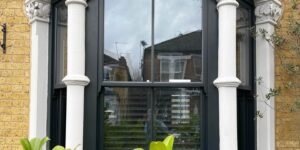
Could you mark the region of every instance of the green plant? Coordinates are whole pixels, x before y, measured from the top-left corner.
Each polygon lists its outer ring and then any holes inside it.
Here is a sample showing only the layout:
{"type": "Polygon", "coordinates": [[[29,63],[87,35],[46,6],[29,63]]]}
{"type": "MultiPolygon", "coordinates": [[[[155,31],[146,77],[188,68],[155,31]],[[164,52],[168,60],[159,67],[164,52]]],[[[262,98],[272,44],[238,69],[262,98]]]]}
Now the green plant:
{"type": "MultiPolygon", "coordinates": [[[[174,135],[169,135],[169,136],[165,138],[162,142],[160,141],[152,141],[150,144],[150,149],[148,150],[172,150],[173,148],[174,139],[174,135]]],[[[135,148],[137,149],[133,149],[136,150],[145,150],[141,148],[135,148]]]]}
{"type": "Polygon", "coordinates": [[[67,148],[67,149],[65,147],[58,145],[59,146],[56,146],[51,150],[72,150],[67,148]]]}
{"type": "MultiPolygon", "coordinates": [[[[30,140],[28,138],[24,138],[20,140],[20,142],[24,150],[42,150],[42,148],[50,139],[47,137],[45,137],[41,139],[39,138],[34,138],[30,140]]],[[[58,145],[56,146],[51,150],[72,150],[69,148],[65,148],[62,146],[58,145]]],[[[73,149],[76,150],[79,145],[78,145],[73,149]]]]}
{"type": "Polygon", "coordinates": [[[21,139],[20,142],[24,150],[42,150],[43,145],[46,144],[47,141],[48,143],[49,139],[50,138],[46,137],[42,139],[38,138],[34,138],[29,141],[28,138],[21,139]]]}
{"type": "MultiPolygon", "coordinates": [[[[62,146],[58,145],[56,146],[51,150],[72,150],[70,148],[66,148],[62,146]]],[[[79,146],[78,144],[73,150],[76,150],[79,146]]]]}

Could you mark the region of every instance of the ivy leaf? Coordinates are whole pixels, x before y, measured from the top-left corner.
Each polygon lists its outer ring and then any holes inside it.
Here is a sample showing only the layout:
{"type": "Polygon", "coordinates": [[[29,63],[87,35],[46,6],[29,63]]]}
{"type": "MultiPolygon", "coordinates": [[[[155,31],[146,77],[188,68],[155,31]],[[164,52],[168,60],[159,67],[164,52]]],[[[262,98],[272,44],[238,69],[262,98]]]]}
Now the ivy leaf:
{"type": "Polygon", "coordinates": [[[270,100],[270,98],[274,97],[279,95],[281,89],[279,87],[278,89],[274,88],[275,89],[271,88],[270,89],[268,94],[265,95],[267,96],[265,96],[267,100],[270,100]]]}
{"type": "Polygon", "coordinates": [[[264,116],[264,114],[259,111],[256,111],[256,116],[260,118],[263,118],[264,116]]]}
{"type": "Polygon", "coordinates": [[[262,77],[258,77],[256,80],[257,84],[260,85],[263,83],[263,78],[262,77]]]}

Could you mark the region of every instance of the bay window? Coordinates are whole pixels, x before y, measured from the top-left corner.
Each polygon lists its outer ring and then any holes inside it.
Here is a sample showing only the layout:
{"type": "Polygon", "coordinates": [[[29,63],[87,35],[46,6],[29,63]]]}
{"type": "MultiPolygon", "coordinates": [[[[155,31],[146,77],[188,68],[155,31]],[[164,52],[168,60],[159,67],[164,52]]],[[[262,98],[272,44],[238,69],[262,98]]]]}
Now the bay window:
{"type": "MultiPolygon", "coordinates": [[[[218,14],[215,0],[89,0],[86,11],[85,72],[91,81],[89,85],[85,87],[84,118],[84,140],[83,149],[92,150],[131,150],[138,147],[147,148],[152,140],[160,140],[172,133],[175,137],[174,150],[219,150],[219,110],[218,91],[213,82],[218,76],[218,14]]],[[[52,20],[52,65],[53,71],[52,76],[50,136],[53,141],[50,145],[64,144],[66,89],[60,80],[66,75],[67,35],[67,27],[66,20],[67,12],[63,0],[53,1],[52,20]]],[[[255,128],[245,123],[253,124],[249,119],[243,119],[253,112],[252,103],[248,104],[253,88],[252,43],[248,30],[251,23],[252,5],[247,2],[241,2],[238,17],[237,42],[237,75],[243,82],[238,91],[239,101],[239,143],[245,150],[247,143],[252,144],[250,138],[242,137],[246,127],[255,128]]]]}

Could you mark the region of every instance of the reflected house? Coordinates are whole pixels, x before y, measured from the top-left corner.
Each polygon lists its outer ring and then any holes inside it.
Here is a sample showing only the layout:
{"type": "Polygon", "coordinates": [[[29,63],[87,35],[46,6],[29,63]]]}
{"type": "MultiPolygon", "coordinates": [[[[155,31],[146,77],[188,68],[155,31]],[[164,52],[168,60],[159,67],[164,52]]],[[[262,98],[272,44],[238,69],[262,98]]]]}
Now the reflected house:
{"type": "MultiPolygon", "coordinates": [[[[162,42],[154,45],[154,75],[155,81],[166,82],[190,82],[201,81],[202,67],[202,31],[198,30],[198,31],[191,32],[186,34],[181,34],[176,37],[162,42]]],[[[189,124],[191,119],[191,115],[197,116],[198,112],[197,107],[189,107],[192,106],[198,106],[196,101],[200,98],[191,94],[186,89],[179,89],[175,91],[173,90],[166,90],[157,92],[161,95],[161,100],[157,102],[158,114],[164,113],[166,115],[158,115],[158,119],[165,120],[169,120],[165,123],[170,124],[189,124]],[[169,112],[164,111],[169,109],[169,112]]],[[[151,47],[149,47],[144,50],[143,69],[142,74],[144,79],[149,79],[151,75],[151,47]]]]}
{"type": "MultiPolygon", "coordinates": [[[[151,110],[151,104],[149,100],[151,93],[148,88],[105,88],[105,123],[109,124],[106,128],[106,137],[114,136],[120,138],[117,142],[110,138],[106,139],[105,148],[116,149],[121,147],[130,149],[137,143],[141,146],[146,146],[145,140],[147,132],[152,132],[147,129],[152,112],[153,114],[153,123],[155,130],[155,138],[160,141],[169,134],[174,134],[177,138],[176,148],[181,149],[183,148],[188,149],[198,150],[200,146],[198,142],[200,138],[199,124],[200,120],[200,105],[199,100],[202,94],[200,90],[189,88],[173,88],[155,89],[155,109],[151,110]],[[135,141],[134,143],[126,142],[128,136],[135,141]],[[114,132],[119,130],[121,133],[114,132]]],[[[183,81],[187,82],[196,81],[201,81],[202,62],[201,49],[201,31],[195,31],[187,34],[178,36],[155,45],[155,53],[154,57],[155,67],[155,81],[169,82],[170,81],[183,81]]],[[[126,66],[126,58],[117,60],[107,55],[104,59],[105,73],[104,79],[110,81],[123,81],[130,80],[129,72],[126,66]],[[123,76],[119,76],[118,73],[122,73],[123,76]]],[[[143,80],[150,79],[151,73],[151,47],[144,48],[144,58],[142,61],[142,76],[143,80]]]]}
{"type": "MultiPolygon", "coordinates": [[[[105,112],[107,116],[108,122],[112,124],[112,125],[116,125],[121,120],[120,115],[123,114],[121,115],[127,114],[126,110],[124,107],[127,105],[128,101],[128,89],[122,88],[108,88],[106,89],[105,98],[105,104],[106,110],[105,112]]],[[[131,81],[131,77],[130,75],[128,66],[125,57],[121,56],[118,60],[112,56],[105,54],[104,57],[104,70],[103,75],[104,81],[131,81]]]]}
{"type": "MultiPolygon", "coordinates": [[[[176,37],[162,42],[154,45],[154,80],[162,82],[198,82],[202,80],[202,30],[198,30],[185,34],[181,34],[176,37]]],[[[193,106],[198,106],[197,102],[198,96],[194,96],[187,89],[169,90],[165,89],[166,90],[157,92],[161,95],[161,100],[156,104],[159,112],[156,113],[160,114],[164,112],[165,115],[159,115],[161,120],[169,120],[165,123],[170,124],[186,124],[190,123],[191,116],[196,116],[199,114],[197,108],[198,107],[190,107],[193,106]],[[169,112],[164,111],[169,109],[169,112]]],[[[151,79],[151,47],[147,47],[144,51],[144,55],[142,73],[143,79],[151,79]]],[[[199,96],[199,93],[195,94],[199,96]]]]}
{"type": "MultiPolygon", "coordinates": [[[[176,37],[162,42],[154,45],[154,73],[155,81],[168,82],[173,80],[178,81],[201,81],[202,79],[202,45],[202,31],[198,30],[193,32],[182,35],[182,34],[176,37]]],[[[144,51],[142,74],[144,81],[151,78],[151,47],[147,47],[144,51]]]]}
{"type": "MultiPolygon", "coordinates": [[[[154,139],[161,140],[169,134],[173,134],[177,136],[176,149],[199,150],[200,146],[198,142],[200,138],[199,124],[200,120],[200,109],[201,90],[190,88],[156,88],[154,94],[155,100],[152,104],[150,103],[151,91],[146,88],[112,88],[106,87],[104,96],[105,118],[106,127],[105,137],[118,137],[118,142],[113,138],[107,138],[105,144],[106,149],[132,149],[137,144],[144,147],[147,145],[146,140],[148,132],[155,132],[154,139]],[[153,114],[153,125],[154,131],[150,131],[148,126],[153,114]],[[129,137],[134,143],[127,142],[129,137]],[[151,110],[151,106],[155,104],[155,109],[151,110]]],[[[202,32],[199,30],[175,37],[154,45],[154,65],[155,81],[164,82],[198,82],[202,81],[202,40],[201,36],[202,32]]],[[[106,53],[104,56],[104,81],[131,81],[130,73],[125,58],[116,59],[106,53]]],[[[151,77],[151,47],[144,48],[144,55],[142,61],[142,77],[145,82],[151,77]]]]}
{"type": "Polygon", "coordinates": [[[106,54],[104,56],[104,73],[103,71],[104,78],[103,76],[104,81],[131,81],[131,78],[129,70],[127,63],[126,58],[122,56],[117,60],[118,59],[114,58],[113,57],[106,54]]]}

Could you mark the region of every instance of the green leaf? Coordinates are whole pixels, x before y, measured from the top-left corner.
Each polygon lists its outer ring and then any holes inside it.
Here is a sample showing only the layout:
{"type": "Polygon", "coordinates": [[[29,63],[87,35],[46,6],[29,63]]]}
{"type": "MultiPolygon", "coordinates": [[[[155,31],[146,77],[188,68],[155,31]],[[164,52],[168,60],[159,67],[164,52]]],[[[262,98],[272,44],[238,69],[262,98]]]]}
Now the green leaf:
{"type": "Polygon", "coordinates": [[[32,150],[40,150],[39,147],[39,146],[41,139],[37,138],[34,138],[30,140],[30,144],[32,148],[32,150]]]}
{"type": "Polygon", "coordinates": [[[48,137],[44,137],[41,141],[40,140],[39,147],[38,146],[39,150],[41,150],[44,144],[46,144],[46,141],[47,143],[50,139],[48,137]]]}
{"type": "Polygon", "coordinates": [[[23,138],[25,139],[21,139],[20,142],[24,150],[32,150],[30,143],[28,139],[29,138],[23,138]]]}
{"type": "Polygon", "coordinates": [[[150,150],[167,150],[167,149],[166,145],[162,142],[158,141],[159,142],[151,142],[150,146],[150,150]]]}
{"type": "Polygon", "coordinates": [[[172,150],[174,141],[174,135],[169,135],[169,136],[165,138],[163,142],[165,145],[167,149],[168,150],[172,150]]]}
{"type": "Polygon", "coordinates": [[[58,145],[59,146],[55,146],[52,150],[64,150],[66,149],[62,146],[58,145]]]}

